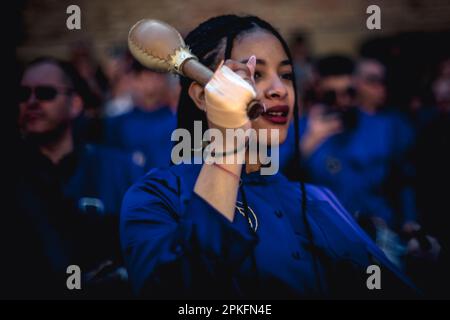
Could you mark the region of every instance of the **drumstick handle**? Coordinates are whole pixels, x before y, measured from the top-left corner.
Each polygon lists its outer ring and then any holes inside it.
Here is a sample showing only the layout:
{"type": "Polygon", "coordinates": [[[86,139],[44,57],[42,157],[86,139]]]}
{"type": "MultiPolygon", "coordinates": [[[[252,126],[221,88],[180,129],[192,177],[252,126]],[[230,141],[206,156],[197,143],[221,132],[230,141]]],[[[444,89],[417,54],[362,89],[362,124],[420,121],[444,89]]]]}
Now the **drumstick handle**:
{"type": "Polygon", "coordinates": [[[184,75],[189,78],[195,81],[204,87],[209,81],[212,77],[213,76],[213,72],[208,68],[199,62],[195,59],[188,59],[188,60],[184,62],[181,68],[184,75]]]}

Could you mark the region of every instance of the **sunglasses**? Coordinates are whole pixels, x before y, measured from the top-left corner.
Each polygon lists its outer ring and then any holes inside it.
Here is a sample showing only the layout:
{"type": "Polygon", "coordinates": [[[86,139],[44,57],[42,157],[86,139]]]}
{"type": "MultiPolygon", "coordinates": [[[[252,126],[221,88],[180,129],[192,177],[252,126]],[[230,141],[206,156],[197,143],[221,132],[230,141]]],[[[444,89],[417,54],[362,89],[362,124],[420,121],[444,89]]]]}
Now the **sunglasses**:
{"type": "Polygon", "coordinates": [[[34,87],[24,86],[19,86],[19,102],[25,102],[29,100],[34,92],[35,98],[40,101],[51,101],[55,99],[58,94],[70,94],[74,89],[66,87],[44,86],[38,86],[34,87]]]}

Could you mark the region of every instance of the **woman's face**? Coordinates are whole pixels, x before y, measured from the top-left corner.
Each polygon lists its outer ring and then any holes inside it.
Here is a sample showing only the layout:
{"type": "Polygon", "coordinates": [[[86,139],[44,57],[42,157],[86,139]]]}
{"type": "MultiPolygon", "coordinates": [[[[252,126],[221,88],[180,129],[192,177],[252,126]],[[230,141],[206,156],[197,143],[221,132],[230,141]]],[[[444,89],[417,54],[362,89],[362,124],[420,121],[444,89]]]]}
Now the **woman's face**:
{"type": "Polygon", "coordinates": [[[258,100],[266,105],[266,112],[261,116],[252,122],[252,127],[258,131],[258,135],[261,140],[267,140],[266,144],[277,144],[269,138],[271,130],[279,130],[279,144],[285,141],[290,122],[292,118],[295,98],[294,94],[292,66],[279,40],[272,34],[266,31],[259,29],[254,30],[238,36],[234,43],[230,59],[245,63],[252,55],[256,56],[257,60],[255,72],[255,82],[258,100]],[[265,136],[260,135],[259,129],[267,129],[269,135],[265,136]]]}

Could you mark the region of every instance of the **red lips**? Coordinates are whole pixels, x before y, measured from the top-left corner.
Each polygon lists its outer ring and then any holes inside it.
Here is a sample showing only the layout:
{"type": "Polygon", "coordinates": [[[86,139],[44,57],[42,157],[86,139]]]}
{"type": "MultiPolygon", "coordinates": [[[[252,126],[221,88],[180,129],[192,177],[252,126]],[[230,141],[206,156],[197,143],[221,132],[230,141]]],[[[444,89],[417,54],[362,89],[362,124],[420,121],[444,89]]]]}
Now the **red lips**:
{"type": "Polygon", "coordinates": [[[267,109],[262,115],[265,119],[275,124],[286,124],[288,120],[289,108],[287,105],[282,105],[278,106],[274,106],[267,109]]]}

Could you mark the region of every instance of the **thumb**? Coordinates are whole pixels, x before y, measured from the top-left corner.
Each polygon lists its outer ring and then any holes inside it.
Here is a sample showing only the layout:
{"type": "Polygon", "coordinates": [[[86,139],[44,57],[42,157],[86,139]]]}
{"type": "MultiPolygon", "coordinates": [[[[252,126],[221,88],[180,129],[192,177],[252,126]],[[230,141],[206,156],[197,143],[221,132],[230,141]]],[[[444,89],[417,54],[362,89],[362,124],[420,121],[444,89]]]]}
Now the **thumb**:
{"type": "Polygon", "coordinates": [[[254,76],[256,67],[256,56],[254,55],[252,55],[247,62],[247,64],[246,64],[249,69],[250,73],[251,79],[254,80],[254,76]]]}

